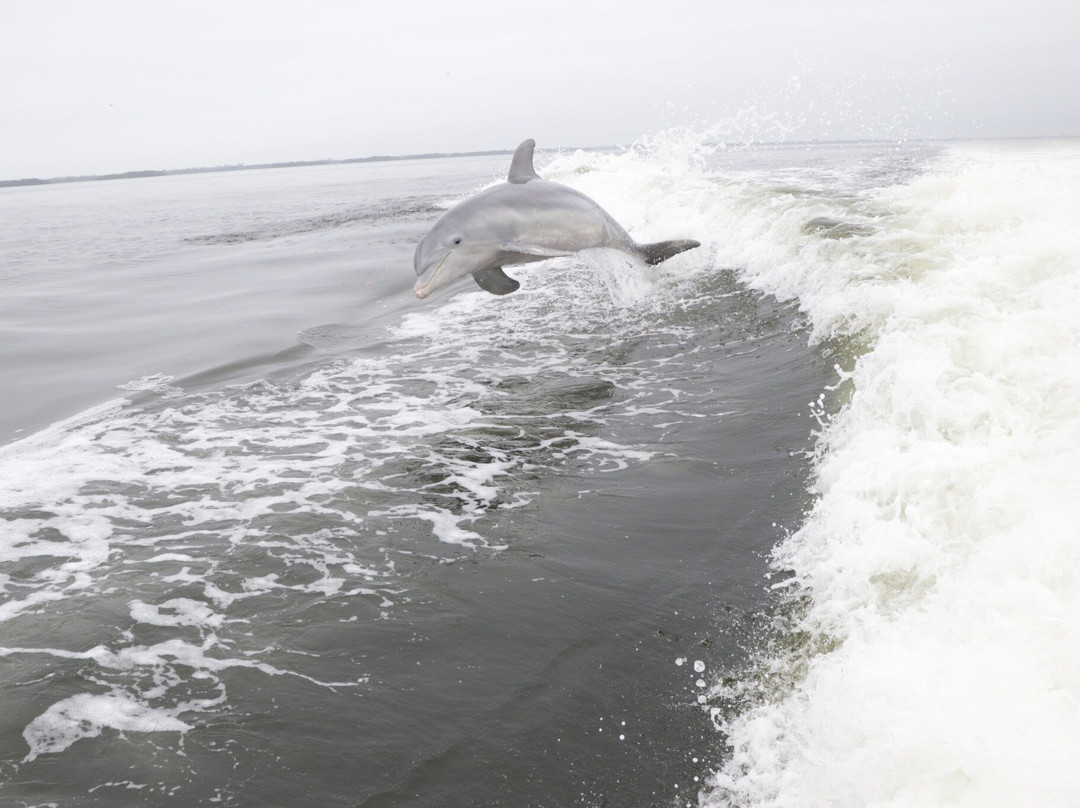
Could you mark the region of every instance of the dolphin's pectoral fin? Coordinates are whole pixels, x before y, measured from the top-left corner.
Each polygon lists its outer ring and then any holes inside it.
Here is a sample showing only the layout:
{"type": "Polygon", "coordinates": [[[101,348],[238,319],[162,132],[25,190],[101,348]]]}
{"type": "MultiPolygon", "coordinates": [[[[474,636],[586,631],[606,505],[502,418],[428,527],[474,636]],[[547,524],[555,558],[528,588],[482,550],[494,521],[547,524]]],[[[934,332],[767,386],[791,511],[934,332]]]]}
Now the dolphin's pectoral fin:
{"type": "Polygon", "coordinates": [[[497,295],[505,295],[516,291],[520,286],[519,282],[506,275],[500,267],[491,267],[472,274],[480,288],[490,293],[497,295]]]}
{"type": "Polygon", "coordinates": [[[514,154],[509,172],[507,181],[513,184],[520,184],[539,178],[533,167],[533,156],[535,144],[535,140],[529,139],[520,144],[514,154]]]}
{"type": "Polygon", "coordinates": [[[504,242],[499,245],[500,251],[508,253],[546,258],[563,257],[573,255],[572,251],[561,250],[517,242],[504,242]]]}

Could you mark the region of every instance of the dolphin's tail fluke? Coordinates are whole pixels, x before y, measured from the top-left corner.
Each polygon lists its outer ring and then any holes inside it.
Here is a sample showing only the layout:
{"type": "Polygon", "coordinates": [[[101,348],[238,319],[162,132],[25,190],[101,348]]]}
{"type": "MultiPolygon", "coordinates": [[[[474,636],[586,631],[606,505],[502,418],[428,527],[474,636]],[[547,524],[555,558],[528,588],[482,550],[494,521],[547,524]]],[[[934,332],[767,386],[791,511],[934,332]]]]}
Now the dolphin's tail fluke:
{"type": "Polygon", "coordinates": [[[647,244],[638,244],[637,248],[644,261],[651,265],[656,265],[680,253],[700,246],[700,242],[693,240],[673,240],[647,244]]]}

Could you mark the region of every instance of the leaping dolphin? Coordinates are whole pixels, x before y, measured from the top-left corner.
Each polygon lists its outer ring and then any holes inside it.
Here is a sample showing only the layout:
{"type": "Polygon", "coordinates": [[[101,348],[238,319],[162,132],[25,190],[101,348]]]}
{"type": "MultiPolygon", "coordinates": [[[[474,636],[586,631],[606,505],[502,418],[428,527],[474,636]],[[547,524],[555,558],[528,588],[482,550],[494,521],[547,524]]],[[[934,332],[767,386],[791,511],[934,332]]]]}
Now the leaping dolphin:
{"type": "Polygon", "coordinates": [[[507,181],[483,191],[448,210],[421,240],[414,255],[414,268],[419,277],[413,290],[418,298],[425,298],[436,289],[470,273],[482,289],[500,296],[516,291],[521,284],[503,273],[503,266],[529,263],[572,254],[587,248],[604,247],[622,250],[654,265],[701,244],[695,240],[677,240],[638,245],[620,225],[592,199],[570,187],[540,178],[533,167],[534,139],[523,141],[514,153],[507,181]]]}

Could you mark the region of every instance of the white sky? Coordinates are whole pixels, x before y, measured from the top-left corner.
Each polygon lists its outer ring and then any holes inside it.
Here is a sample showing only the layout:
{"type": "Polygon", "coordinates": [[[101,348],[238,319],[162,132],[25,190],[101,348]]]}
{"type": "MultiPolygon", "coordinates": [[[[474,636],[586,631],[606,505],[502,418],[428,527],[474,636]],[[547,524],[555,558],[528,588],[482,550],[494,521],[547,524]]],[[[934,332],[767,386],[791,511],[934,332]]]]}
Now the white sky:
{"type": "Polygon", "coordinates": [[[185,0],[0,0],[0,179],[406,153],[510,148],[530,136],[542,147],[623,144],[670,126],[710,127],[734,140],[1038,136],[1080,134],[1080,4],[1073,0],[552,0],[529,5],[508,0],[302,0],[185,0]]]}

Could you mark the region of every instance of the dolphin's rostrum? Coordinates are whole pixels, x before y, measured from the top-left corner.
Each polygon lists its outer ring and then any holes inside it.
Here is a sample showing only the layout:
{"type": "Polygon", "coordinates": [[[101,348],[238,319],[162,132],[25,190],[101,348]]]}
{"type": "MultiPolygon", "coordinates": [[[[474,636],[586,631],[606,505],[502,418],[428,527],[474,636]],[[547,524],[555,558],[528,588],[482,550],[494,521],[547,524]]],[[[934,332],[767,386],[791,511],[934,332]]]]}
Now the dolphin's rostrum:
{"type": "Polygon", "coordinates": [[[436,289],[470,273],[483,290],[502,296],[518,289],[520,284],[503,272],[503,267],[570,255],[587,248],[604,247],[622,250],[653,265],[701,244],[692,240],[665,241],[652,244],[637,244],[621,226],[593,200],[572,188],[540,178],[533,169],[534,140],[523,141],[514,154],[507,181],[482,191],[446,212],[417,246],[413,263],[418,277],[414,290],[417,297],[424,298],[436,289]]]}

